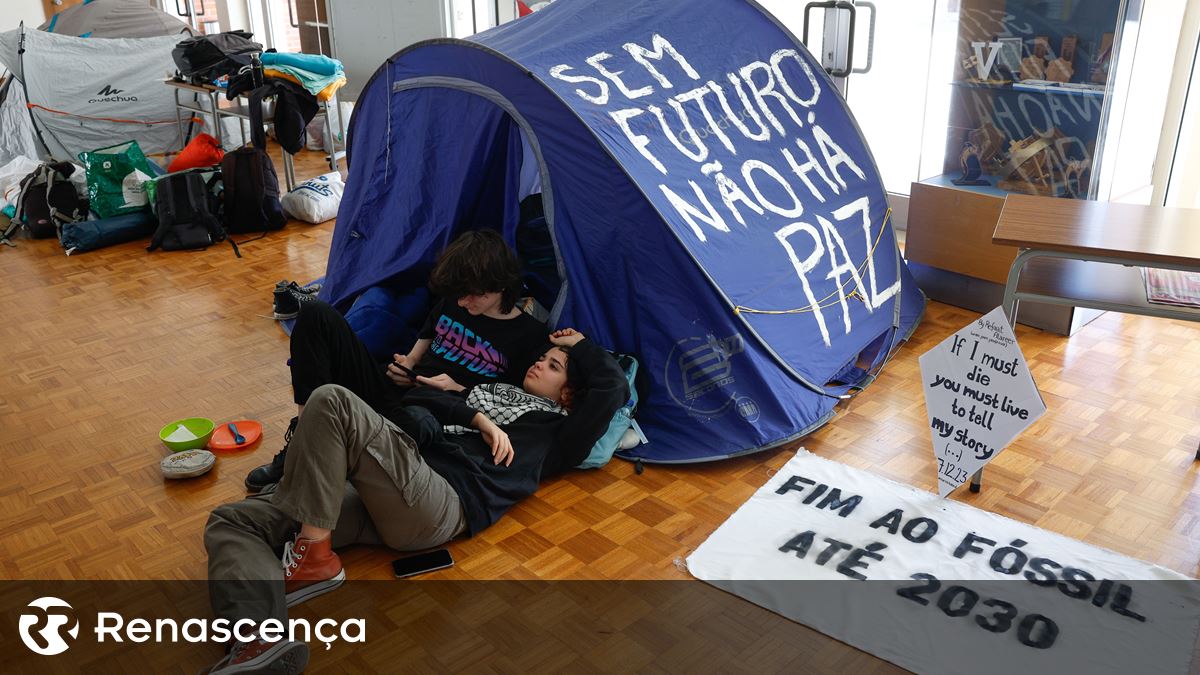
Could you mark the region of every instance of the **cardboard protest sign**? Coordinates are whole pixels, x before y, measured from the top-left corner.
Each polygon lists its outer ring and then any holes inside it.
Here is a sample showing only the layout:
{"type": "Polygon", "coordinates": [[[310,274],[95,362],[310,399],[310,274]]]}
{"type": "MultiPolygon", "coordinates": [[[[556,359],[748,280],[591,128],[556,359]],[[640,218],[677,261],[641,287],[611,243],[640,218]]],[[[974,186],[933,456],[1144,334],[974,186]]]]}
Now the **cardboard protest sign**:
{"type": "Polygon", "coordinates": [[[960,330],[920,357],[920,367],[932,440],[938,464],[938,492],[945,497],[991,460],[1018,435],[1044,414],[1046,407],[1031,376],[1010,325],[1001,308],[997,308],[960,330]]]}

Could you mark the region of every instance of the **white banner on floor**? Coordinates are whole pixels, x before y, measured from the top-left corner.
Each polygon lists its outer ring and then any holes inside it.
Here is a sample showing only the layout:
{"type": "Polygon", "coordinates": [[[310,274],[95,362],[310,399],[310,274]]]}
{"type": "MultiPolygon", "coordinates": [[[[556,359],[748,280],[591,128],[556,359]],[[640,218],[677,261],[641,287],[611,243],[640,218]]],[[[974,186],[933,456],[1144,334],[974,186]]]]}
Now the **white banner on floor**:
{"type": "Polygon", "coordinates": [[[1026,362],[1002,308],[998,308],[966,326],[920,356],[919,360],[927,411],[937,468],[938,492],[945,497],[991,460],[1020,434],[1045,413],[1046,407],[1029,372],[1026,362]]]}
{"type": "Polygon", "coordinates": [[[1195,652],[1200,624],[1200,593],[1196,581],[1170,571],[818,457],[802,449],[686,560],[692,575],[881,658],[920,673],[993,673],[1000,675],[1043,673],[1187,673],[1195,652]]]}

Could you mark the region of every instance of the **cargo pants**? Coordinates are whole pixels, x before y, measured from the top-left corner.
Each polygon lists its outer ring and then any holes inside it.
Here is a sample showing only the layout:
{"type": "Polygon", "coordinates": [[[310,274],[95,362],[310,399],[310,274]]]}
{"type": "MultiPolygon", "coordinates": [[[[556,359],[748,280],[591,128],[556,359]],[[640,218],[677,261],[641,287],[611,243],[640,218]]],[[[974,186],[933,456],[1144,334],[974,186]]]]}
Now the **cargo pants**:
{"type": "MultiPolygon", "coordinates": [[[[465,515],[461,501],[447,481],[424,462],[413,439],[345,387],[324,384],[309,397],[287,452],[284,477],[275,489],[213,510],[205,529],[210,599],[216,618],[285,621],[284,573],[280,559],[284,543],[293,540],[302,523],[333,530],[333,548],[358,543],[384,545],[399,551],[415,551],[443,544],[465,530],[465,515]]],[[[425,410],[412,409],[419,417],[418,424],[437,424],[425,410]]]]}

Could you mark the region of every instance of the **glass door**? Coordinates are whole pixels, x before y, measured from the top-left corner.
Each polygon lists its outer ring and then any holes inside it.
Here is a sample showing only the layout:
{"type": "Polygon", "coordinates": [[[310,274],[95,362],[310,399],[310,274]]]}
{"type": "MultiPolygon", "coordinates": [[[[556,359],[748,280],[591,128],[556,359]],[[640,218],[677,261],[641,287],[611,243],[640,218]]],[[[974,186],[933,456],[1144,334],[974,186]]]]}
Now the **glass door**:
{"type": "Polygon", "coordinates": [[[162,10],[179,17],[197,31],[204,34],[213,34],[222,32],[221,23],[225,2],[221,0],[164,0],[162,4],[162,10]]]}
{"type": "Polygon", "coordinates": [[[518,11],[514,0],[446,0],[447,30],[450,37],[464,38],[514,19],[518,17],[518,11]]]}
{"type": "Polygon", "coordinates": [[[810,7],[790,0],[762,0],[762,5],[796,36],[804,41],[806,17],[808,24],[807,48],[829,71],[843,94],[874,156],[891,203],[895,225],[903,228],[910,185],[918,179],[926,109],[938,110],[928,104],[930,68],[933,61],[935,0],[882,0],[809,3],[810,7]],[[842,6],[853,4],[855,14],[853,35],[849,34],[848,11],[842,6]]]}
{"type": "Polygon", "coordinates": [[[937,110],[929,103],[929,73],[932,53],[935,0],[874,0],[874,38],[860,29],[853,46],[855,64],[860,62],[859,54],[863,54],[863,66],[852,71],[846,81],[846,98],[876,159],[886,190],[893,195],[908,196],[912,182],[918,180],[923,127],[926,110],[937,110]]]}
{"type": "Polygon", "coordinates": [[[326,0],[262,0],[264,20],[267,29],[263,37],[265,46],[274,48],[281,52],[333,55],[329,33],[330,27],[328,7],[326,0]]]}

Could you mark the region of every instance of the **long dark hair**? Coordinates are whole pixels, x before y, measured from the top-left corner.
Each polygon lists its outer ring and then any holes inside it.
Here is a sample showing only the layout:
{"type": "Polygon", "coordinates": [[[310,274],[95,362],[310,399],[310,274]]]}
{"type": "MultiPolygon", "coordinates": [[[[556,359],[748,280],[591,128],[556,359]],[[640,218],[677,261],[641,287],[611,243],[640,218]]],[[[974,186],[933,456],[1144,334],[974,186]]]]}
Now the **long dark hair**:
{"type": "Polygon", "coordinates": [[[441,253],[431,274],[430,287],[435,294],[445,299],[454,300],[466,296],[497,292],[501,293],[501,311],[506,313],[512,310],[520,296],[522,285],[520,264],[516,254],[495,230],[482,229],[464,232],[441,253]]]}
{"type": "Polygon", "coordinates": [[[579,400],[586,392],[586,378],[581,368],[571,357],[572,346],[560,345],[551,345],[544,353],[552,349],[558,349],[567,355],[566,364],[566,385],[570,391],[570,397],[563,402],[563,407],[569,409],[574,408],[579,400]]]}

